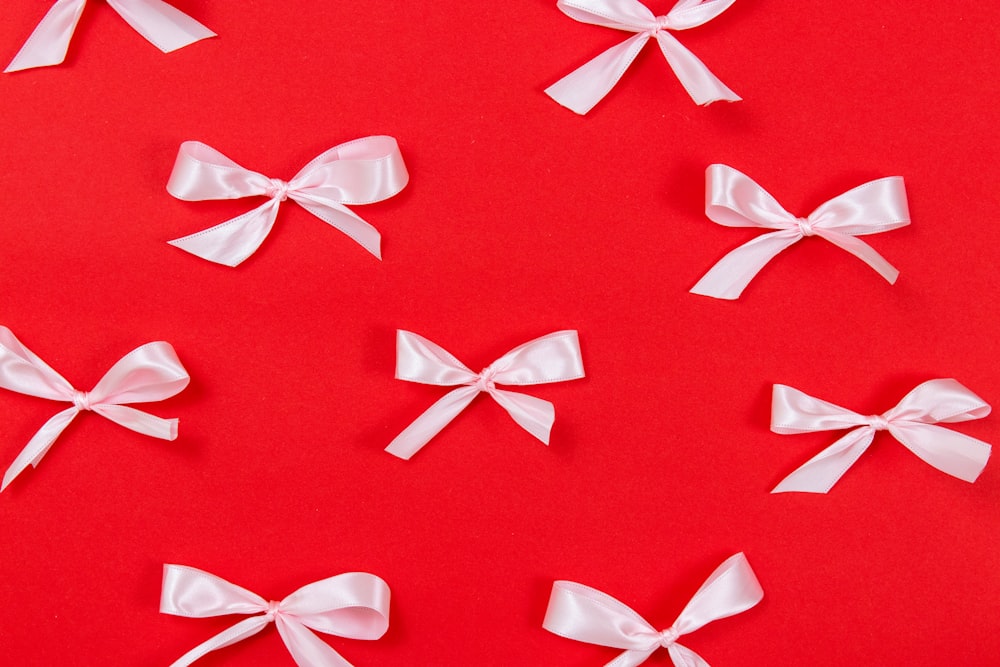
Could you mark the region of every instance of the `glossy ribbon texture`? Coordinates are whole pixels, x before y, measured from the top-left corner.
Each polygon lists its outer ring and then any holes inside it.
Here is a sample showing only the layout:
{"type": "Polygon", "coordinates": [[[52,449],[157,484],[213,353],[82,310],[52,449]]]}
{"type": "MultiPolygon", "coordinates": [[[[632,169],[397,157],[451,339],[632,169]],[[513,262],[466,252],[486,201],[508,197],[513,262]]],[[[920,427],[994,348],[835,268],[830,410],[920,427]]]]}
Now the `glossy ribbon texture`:
{"type": "Polygon", "coordinates": [[[692,53],[681,44],[669,31],[684,30],[699,26],[713,19],[731,6],[736,0],[680,0],[667,15],[658,17],[637,0],[558,0],[557,5],[565,14],[577,21],[638,34],[603,53],[544,90],[555,101],[581,115],[590,111],[617,83],[650,38],[655,38],[668,63],[693,100],[701,106],[718,101],[740,101],[740,97],[726,86],[692,53]]]}
{"type": "Polygon", "coordinates": [[[237,614],[251,615],[193,649],[173,663],[170,667],[186,667],[210,652],[236,643],[260,632],[273,621],[288,650],[299,667],[351,667],[351,663],[315,635],[313,631],[351,639],[377,640],[388,630],[390,593],[388,585],[379,577],[366,573],[346,573],[306,585],[280,601],[270,601],[218,577],[194,568],[176,565],[165,565],[160,609],[161,613],[187,617],[200,618],[237,614]]]}
{"type": "Polygon", "coordinates": [[[986,443],[934,424],[960,422],[983,418],[990,413],[991,406],[954,379],[937,379],[922,383],[905,396],[896,407],[880,415],[864,416],[828,402],[817,399],[788,386],[774,385],[773,392],[771,430],[780,434],[793,434],[855,428],[784,479],[771,493],[794,491],[817,493],[826,493],[871,445],[876,431],[887,431],[913,453],[930,465],[950,475],[973,483],[982,472],[990,456],[991,446],[986,443]]]}
{"type": "Polygon", "coordinates": [[[763,591],[744,554],[738,553],[724,561],[702,585],[672,625],[666,630],[658,631],[633,610],[607,594],[584,585],[567,581],[558,581],[554,583],[543,626],[548,631],[567,638],[592,644],[626,650],[604,667],[635,667],[643,663],[659,648],[666,648],[675,667],[710,667],[699,655],[677,642],[679,638],[696,630],[711,622],[744,612],[759,603],[763,597],[763,591]]]}
{"type": "Polygon", "coordinates": [[[273,227],[281,202],[290,198],[315,216],[346,234],[380,259],[380,233],[345,206],[383,201],[399,193],[408,182],[408,174],[395,139],[387,136],[371,136],[336,146],[314,159],[288,182],[245,169],[214,149],[199,142],[187,141],[181,147],[166,190],[175,197],[187,201],[236,199],[253,196],[267,196],[269,200],[254,210],[206,230],[168,242],[173,245],[209,261],[233,267],[244,261],[258,249],[273,227]]]}
{"type": "MultiPolygon", "coordinates": [[[[164,52],[171,52],[203,39],[215,36],[213,32],[191,17],[162,0],[108,0],[108,4],[131,26],[148,41],[164,52]]],[[[33,68],[61,64],[65,59],[67,50],[87,0],[58,0],[49,10],[5,71],[10,72],[33,68]]]]}
{"type": "Polygon", "coordinates": [[[515,422],[547,445],[554,420],[554,407],[550,402],[527,395],[498,389],[495,385],[529,385],[558,382],[582,378],[584,373],[577,333],[572,330],[560,331],[538,338],[513,349],[488,366],[479,374],[474,373],[443,348],[416,334],[400,330],[397,334],[397,357],[396,378],[413,382],[444,386],[462,385],[435,403],[392,441],[385,451],[404,459],[409,459],[425,445],[465,408],[481,392],[486,392],[509,413],[515,422]]]}
{"type": "Polygon", "coordinates": [[[713,164],[706,171],[706,215],[715,223],[730,227],[754,227],[779,230],[758,237],[732,251],[720,260],[690,291],[697,294],[723,299],[737,299],[755,275],[777,254],[807,236],[820,237],[856,256],[874,269],[892,285],[900,273],[871,247],[856,237],[893,230],[910,224],[905,188],[902,177],[888,177],[866,183],[822,204],[806,218],[797,218],[783,209],[770,194],[741,172],[725,165],[713,164]]]}
{"type": "Polygon", "coordinates": [[[32,438],[4,475],[0,491],[30,465],[36,467],[55,440],[81,411],[92,411],[124,427],[142,434],[166,440],[174,440],[177,436],[178,419],[163,419],[129,407],[124,404],[161,401],[177,394],[189,384],[189,376],[170,345],[165,342],[153,342],[135,349],[116,363],[90,392],[78,391],[66,380],[20,343],[8,328],[0,326],[0,387],[22,394],[71,403],[71,407],[58,413],[47,421],[32,438]]]}

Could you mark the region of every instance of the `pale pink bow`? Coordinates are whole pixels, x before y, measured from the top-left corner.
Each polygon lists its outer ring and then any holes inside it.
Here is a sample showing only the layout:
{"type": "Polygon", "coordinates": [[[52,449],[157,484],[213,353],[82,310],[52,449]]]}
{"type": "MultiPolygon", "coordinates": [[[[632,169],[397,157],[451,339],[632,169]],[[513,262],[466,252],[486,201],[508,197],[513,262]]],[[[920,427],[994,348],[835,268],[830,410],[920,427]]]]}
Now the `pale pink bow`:
{"type": "Polygon", "coordinates": [[[376,575],[357,572],[338,575],[304,586],[280,601],[270,601],[214,575],[194,568],[176,565],[165,565],[160,609],[161,613],[187,617],[202,618],[235,614],[256,615],[241,621],[196,647],[174,662],[170,667],[186,667],[210,652],[234,644],[260,632],[273,621],[285,645],[299,667],[352,667],[350,663],[311,631],[352,639],[377,640],[388,630],[390,593],[388,585],[376,575]]]}
{"type": "Polygon", "coordinates": [[[336,146],[314,159],[288,182],[245,169],[214,149],[202,143],[190,141],[183,143],[167,186],[168,192],[178,199],[189,201],[236,199],[252,196],[267,196],[269,200],[254,210],[211,228],[168,243],[210,261],[233,267],[241,263],[257,250],[272,229],[281,203],[290,198],[315,216],[347,235],[380,259],[380,233],[349,209],[345,204],[367,204],[385,200],[400,192],[408,182],[408,175],[396,140],[387,136],[371,136],[336,146]]]}
{"type": "Polygon", "coordinates": [[[165,342],[153,342],[137,348],[121,359],[107,372],[90,392],[79,391],[18,341],[8,328],[0,326],[0,387],[19,393],[51,400],[72,403],[72,407],[58,413],[47,421],[32,438],[7,471],[0,485],[0,492],[28,466],[37,466],[58,436],[81,411],[92,411],[124,427],[142,434],[166,440],[174,440],[177,436],[178,419],[163,419],[124,405],[158,401],[174,396],[188,385],[190,378],[170,345],[165,342]]]}
{"type": "Polygon", "coordinates": [[[876,431],[886,430],[913,453],[935,468],[965,481],[974,482],[983,470],[991,454],[991,446],[986,443],[934,424],[960,422],[983,418],[990,413],[990,406],[954,379],[938,379],[922,383],[906,395],[895,407],[881,415],[864,416],[784,385],[773,385],[771,430],[782,435],[855,428],[785,478],[771,493],[794,491],[818,493],[826,493],[871,445],[876,431]]]}
{"type": "Polygon", "coordinates": [[[732,5],[736,0],[680,0],[667,15],[658,17],[637,0],[558,0],[557,5],[566,15],[578,21],[638,34],[603,53],[544,90],[555,101],[581,115],[590,111],[616,84],[650,38],[655,38],[668,63],[693,100],[701,106],[717,101],[740,101],[740,97],[723,84],[698,58],[681,44],[669,31],[693,28],[712,20],[732,5]]]}
{"type": "Polygon", "coordinates": [[[708,167],[706,174],[706,215],[715,223],[730,227],[755,227],[780,230],[757,237],[727,254],[691,289],[692,293],[723,299],[736,299],[760,270],[778,253],[807,236],[818,236],[856,256],[874,269],[891,284],[895,282],[899,272],[872,248],[855,236],[879,233],[899,228],[910,224],[905,188],[902,177],[890,177],[868,182],[822,204],[806,218],[797,218],[782,208],[772,196],[751,179],[737,170],[722,164],[713,164],[708,167]]]}
{"type": "Polygon", "coordinates": [[[680,637],[696,630],[711,622],[741,613],[753,607],[763,599],[763,591],[744,554],[739,552],[722,563],[701,586],[673,624],[666,630],[658,631],[637,613],[616,599],[602,592],[584,585],[567,581],[558,581],[554,583],[543,626],[552,633],[581,642],[626,650],[604,667],[635,667],[643,663],[659,648],[666,648],[675,667],[708,667],[707,663],[697,654],[677,642],[680,637]]]}
{"type": "MultiPolygon", "coordinates": [[[[215,36],[213,32],[191,17],[162,0],[108,0],[108,4],[131,26],[141,35],[163,52],[171,52],[203,39],[215,36]]],[[[58,0],[41,21],[5,71],[10,72],[33,68],[60,64],[64,61],[70,42],[87,0],[58,0]]]]}
{"type": "Polygon", "coordinates": [[[445,386],[462,385],[440,399],[397,436],[385,450],[403,459],[409,459],[461,412],[481,392],[486,392],[496,400],[520,426],[547,445],[554,420],[554,407],[550,402],[527,395],[498,389],[495,384],[516,385],[529,385],[558,382],[582,378],[584,373],[577,333],[571,330],[560,331],[536,339],[515,348],[495,361],[478,374],[474,373],[443,348],[416,334],[400,330],[397,334],[397,357],[396,378],[413,382],[445,386]]]}

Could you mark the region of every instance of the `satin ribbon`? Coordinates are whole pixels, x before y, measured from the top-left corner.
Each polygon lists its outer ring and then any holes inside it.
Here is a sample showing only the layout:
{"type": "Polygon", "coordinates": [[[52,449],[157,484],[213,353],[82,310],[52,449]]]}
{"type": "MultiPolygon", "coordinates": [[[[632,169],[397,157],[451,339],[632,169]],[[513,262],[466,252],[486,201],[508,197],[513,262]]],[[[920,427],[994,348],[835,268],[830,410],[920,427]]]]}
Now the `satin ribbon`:
{"type": "Polygon", "coordinates": [[[65,379],[19,342],[8,328],[0,326],[0,387],[19,393],[51,400],[72,403],[72,407],[58,413],[47,421],[32,438],[7,471],[0,485],[0,492],[29,465],[36,467],[55,440],[81,411],[92,411],[124,427],[139,433],[166,440],[176,440],[178,419],[163,419],[129,407],[124,404],[160,401],[176,395],[188,385],[190,377],[167,342],[153,342],[137,348],[118,361],[101,379],[90,392],[78,391],[65,379]]]}
{"type": "Polygon", "coordinates": [[[339,145],[325,152],[310,162],[288,182],[248,170],[203,143],[190,141],[183,143],[167,186],[168,192],[176,198],[188,201],[236,199],[252,196],[266,196],[270,200],[253,210],[209,229],[168,242],[173,245],[207,260],[233,267],[244,261],[257,250],[272,229],[281,203],[290,198],[315,216],[346,234],[380,259],[380,233],[349,209],[346,204],[367,204],[385,200],[400,192],[409,180],[396,140],[387,136],[371,136],[339,145]]]}
{"type": "MultiPolygon", "coordinates": [[[[206,38],[214,37],[215,33],[191,17],[162,0],[108,0],[108,4],[136,31],[163,52],[171,52],[206,38]]],[[[49,10],[5,71],[10,72],[32,68],[61,64],[64,60],[71,40],[87,0],[58,0],[49,10]]]]}
{"type": "Polygon", "coordinates": [[[377,640],[388,630],[390,591],[383,579],[371,574],[355,572],[338,575],[304,586],[279,602],[270,601],[216,576],[194,568],[165,564],[160,609],[161,613],[187,617],[201,618],[234,614],[256,615],[239,622],[193,649],[173,663],[170,667],[186,667],[210,652],[234,644],[260,632],[273,621],[285,645],[299,667],[352,667],[350,663],[312,632],[317,632],[351,639],[377,640]]]}
{"type": "Polygon", "coordinates": [[[876,431],[887,431],[913,453],[930,465],[950,475],[973,483],[984,469],[991,452],[991,446],[986,443],[934,424],[960,422],[983,418],[990,413],[990,406],[954,379],[937,379],[922,383],[905,396],[894,408],[880,415],[864,416],[828,402],[820,400],[785,385],[773,385],[771,431],[781,434],[793,434],[855,428],[785,478],[771,493],[794,491],[818,493],[826,493],[871,445],[876,431]]]}
{"type": "Polygon", "coordinates": [[[558,103],[581,115],[590,111],[617,83],[650,38],[655,38],[666,60],[693,100],[701,106],[718,101],[740,101],[740,97],[726,86],[692,53],[681,44],[669,31],[684,30],[702,25],[713,19],[731,6],[736,0],[680,0],[667,15],[658,17],[637,0],[558,0],[557,7],[574,20],[638,34],[603,53],[549,87],[544,91],[558,103]]]}
{"type": "Polygon", "coordinates": [[[890,177],[868,182],[822,204],[806,218],[797,218],[782,208],[772,196],[751,179],[737,170],[722,164],[712,164],[706,171],[706,215],[715,223],[730,227],[755,227],[779,230],[758,237],[732,251],[720,260],[690,291],[697,294],[723,299],[737,299],[755,275],[778,253],[807,236],[820,237],[856,256],[874,269],[892,285],[900,273],[872,248],[856,237],[893,230],[910,224],[905,188],[902,177],[890,177]]]}
{"type": "Polygon", "coordinates": [[[744,554],[740,553],[730,557],[715,570],[690,600],[674,623],[666,630],[658,631],[637,613],[616,599],[602,592],[584,585],[567,581],[558,581],[554,583],[543,626],[547,631],[577,641],[626,650],[604,667],[635,667],[643,663],[659,648],[666,648],[675,667],[710,667],[699,655],[677,642],[680,637],[696,630],[711,622],[741,613],[753,607],[763,599],[763,591],[744,554]]]}
{"type": "Polygon", "coordinates": [[[400,458],[409,459],[435,436],[482,392],[486,392],[509,413],[515,422],[547,445],[554,420],[554,407],[550,402],[527,395],[498,389],[495,385],[529,385],[558,382],[582,378],[584,373],[577,333],[572,330],[559,331],[536,339],[515,348],[495,361],[478,374],[474,373],[443,348],[417,334],[400,330],[397,334],[397,355],[396,378],[413,382],[444,386],[462,385],[436,402],[392,441],[386,451],[400,458]]]}

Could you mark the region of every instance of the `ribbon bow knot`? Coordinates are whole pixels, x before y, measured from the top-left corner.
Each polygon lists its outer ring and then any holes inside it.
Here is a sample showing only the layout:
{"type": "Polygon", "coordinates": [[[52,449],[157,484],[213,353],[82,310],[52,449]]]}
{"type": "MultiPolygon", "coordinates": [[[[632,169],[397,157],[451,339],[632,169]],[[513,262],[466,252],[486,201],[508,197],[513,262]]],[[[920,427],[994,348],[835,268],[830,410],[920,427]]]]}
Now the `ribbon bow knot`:
{"type": "Polygon", "coordinates": [[[265,614],[265,618],[270,622],[274,622],[277,616],[281,611],[280,608],[280,601],[269,601],[267,604],[267,609],[265,614]]]}
{"type": "Polygon", "coordinates": [[[72,401],[77,410],[84,411],[90,411],[93,409],[90,401],[90,396],[89,392],[77,391],[73,391],[72,401]]]}
{"type": "Polygon", "coordinates": [[[470,384],[483,392],[492,393],[496,390],[496,384],[495,380],[496,374],[496,370],[491,366],[487,366],[478,376],[475,381],[470,384]]]}
{"type": "Polygon", "coordinates": [[[315,635],[313,631],[351,639],[377,640],[388,630],[390,591],[383,579],[371,574],[358,572],[342,574],[304,586],[280,601],[268,601],[254,593],[209,573],[190,567],[169,564],[164,566],[160,613],[198,618],[237,614],[251,616],[196,647],[174,662],[170,667],[187,667],[208,653],[243,640],[258,633],[273,622],[293,659],[299,667],[351,667],[351,663],[315,635]]]}
{"type": "Polygon", "coordinates": [[[527,395],[496,388],[496,384],[529,385],[565,381],[584,377],[577,332],[570,330],[556,332],[521,345],[488,366],[477,375],[440,346],[414,333],[398,330],[397,335],[397,356],[396,379],[443,386],[460,386],[441,398],[412,423],[391,442],[385,451],[408,460],[469,405],[479,393],[485,392],[500,404],[520,426],[547,445],[554,420],[554,407],[550,402],[527,395]]]}
{"type": "Polygon", "coordinates": [[[90,392],[79,391],[21,343],[8,328],[0,326],[0,387],[17,393],[73,404],[68,408],[54,415],[37,431],[6,472],[0,485],[1,492],[28,466],[36,467],[57,438],[81,411],[91,411],[130,430],[164,440],[176,440],[178,419],[163,419],[127,406],[125,404],[160,401],[176,395],[186,387],[190,379],[172,347],[167,342],[153,342],[137,348],[118,361],[101,379],[90,392]]]}
{"type": "Polygon", "coordinates": [[[600,591],[575,582],[559,581],[554,583],[542,628],[555,634],[578,641],[625,650],[617,657],[604,667],[635,667],[643,663],[661,648],[666,648],[675,667],[708,667],[707,663],[696,653],[678,643],[679,638],[696,630],[711,622],[741,613],[753,607],[763,599],[763,591],[744,554],[738,553],[725,560],[709,577],[684,608],[675,622],[665,630],[658,632],[639,614],[616,599],[600,591]]]}
{"type": "Polygon", "coordinates": [[[771,431],[781,434],[793,434],[852,428],[849,432],[785,478],[771,493],[795,491],[826,494],[872,444],[876,431],[886,431],[922,460],[941,471],[968,482],[974,482],[985,468],[991,453],[989,444],[943,427],[936,423],[953,423],[983,418],[990,413],[990,406],[954,379],[938,379],[922,383],[903,398],[896,407],[880,415],[864,416],[784,385],[773,385],[771,431]]]}
{"type": "Polygon", "coordinates": [[[409,177],[396,140],[387,136],[372,136],[336,146],[317,157],[299,171],[290,181],[274,178],[246,169],[214,149],[200,142],[190,141],[182,143],[167,186],[168,192],[176,198],[187,201],[234,199],[264,195],[269,200],[253,210],[206,230],[170,241],[172,245],[207,260],[233,267],[244,261],[258,249],[273,228],[281,202],[291,199],[315,216],[347,235],[375,256],[381,258],[379,232],[348,208],[347,204],[369,204],[385,200],[399,193],[406,185],[409,177]]]}
{"type": "Polygon", "coordinates": [[[609,49],[549,87],[544,91],[555,101],[581,115],[586,114],[615,86],[650,38],[655,39],[668,63],[688,93],[697,104],[704,105],[717,101],[740,101],[740,97],[726,86],[692,53],[669,32],[700,26],[716,17],[731,6],[735,0],[680,0],[665,16],[656,16],[638,0],[558,0],[557,7],[573,20],[637,34],[622,43],[609,49]]]}
{"type": "MultiPolygon", "coordinates": [[[[171,52],[206,38],[214,37],[215,33],[191,17],[162,0],[108,0],[108,4],[131,26],[148,41],[165,53],[171,52]]],[[[64,61],[71,40],[88,0],[58,0],[46,14],[5,71],[10,72],[33,68],[60,64],[64,61]]]]}
{"type": "Polygon", "coordinates": [[[680,634],[672,625],[671,627],[660,632],[658,638],[660,647],[668,649],[678,641],[680,634]]]}
{"type": "Polygon", "coordinates": [[[265,196],[270,198],[279,200],[281,202],[287,201],[289,197],[290,184],[287,182],[273,177],[270,181],[270,186],[265,192],[265,196]]]}
{"type": "Polygon", "coordinates": [[[717,224],[730,227],[754,227],[777,230],[760,236],[733,250],[713,266],[690,291],[697,294],[723,299],[737,299],[756,274],[776,255],[805,237],[818,236],[854,255],[869,265],[892,285],[900,273],[870,246],[856,237],[893,230],[910,224],[905,188],[902,177],[890,177],[868,182],[826,202],[804,219],[788,213],[766,190],[737,170],[723,164],[712,164],[706,171],[706,216],[717,224]]]}

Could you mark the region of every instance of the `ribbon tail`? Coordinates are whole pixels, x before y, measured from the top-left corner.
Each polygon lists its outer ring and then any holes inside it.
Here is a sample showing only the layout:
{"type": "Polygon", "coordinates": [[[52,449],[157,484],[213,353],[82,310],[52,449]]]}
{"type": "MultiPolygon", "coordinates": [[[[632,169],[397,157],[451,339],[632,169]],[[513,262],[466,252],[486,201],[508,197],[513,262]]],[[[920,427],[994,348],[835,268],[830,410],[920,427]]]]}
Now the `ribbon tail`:
{"type": "Polygon", "coordinates": [[[508,412],[515,422],[539,440],[548,446],[551,428],[554,422],[555,413],[553,404],[545,400],[524,394],[502,390],[494,389],[491,394],[496,401],[508,412]]]}
{"type": "Polygon", "coordinates": [[[605,667],[637,667],[647,661],[659,647],[657,646],[652,649],[646,650],[627,650],[605,665],[605,667]]]}
{"type": "Polygon", "coordinates": [[[816,235],[821,237],[862,260],[872,268],[891,284],[895,283],[900,272],[886,260],[873,248],[865,242],[853,236],[818,228],[814,230],[816,235]]]}
{"type": "Polygon", "coordinates": [[[243,620],[231,627],[192,649],[170,665],[170,667],[187,667],[202,657],[211,652],[236,643],[258,633],[264,629],[268,623],[265,616],[255,616],[243,620]]]}
{"type": "Polygon", "coordinates": [[[251,256],[261,245],[272,229],[279,209],[280,200],[272,199],[254,210],[213,227],[191,235],[169,241],[169,244],[209,261],[232,267],[237,266],[251,256]]]}
{"type": "Polygon", "coordinates": [[[161,0],[109,0],[109,3],[126,22],[148,41],[165,53],[177,50],[200,40],[216,36],[216,34],[190,16],[161,0]]]}
{"type": "Polygon", "coordinates": [[[795,492],[827,493],[834,485],[870,446],[874,436],[874,430],[870,427],[862,427],[850,432],[797,469],[774,488],[770,493],[795,492]]]}
{"type": "Polygon", "coordinates": [[[581,115],[588,113],[600,100],[604,98],[617,83],[642,49],[649,37],[649,33],[640,33],[613,47],[612,47],[546,89],[545,93],[558,103],[581,115]]]}
{"type": "Polygon", "coordinates": [[[104,405],[93,406],[93,411],[115,423],[135,432],[164,440],[172,441],[177,439],[178,419],[164,419],[124,405],[104,405]]]}
{"type": "Polygon", "coordinates": [[[392,441],[385,451],[405,460],[409,459],[422,448],[462,411],[467,407],[480,390],[472,386],[465,386],[451,391],[431,406],[392,441]]]}
{"type": "Polygon", "coordinates": [[[299,667],[353,667],[350,663],[309,629],[297,621],[287,618],[282,614],[276,617],[277,629],[289,652],[299,667]]]}
{"type": "Polygon", "coordinates": [[[316,198],[301,194],[295,194],[292,198],[304,208],[312,214],[345,234],[377,258],[381,260],[381,236],[377,229],[368,223],[348,208],[340,203],[327,200],[320,201],[316,198]]]}
{"type": "Polygon", "coordinates": [[[12,72],[38,67],[57,65],[64,61],[72,37],[85,6],[86,0],[59,0],[50,9],[32,33],[5,71],[12,72]]]}
{"type": "Polygon", "coordinates": [[[715,264],[698,282],[689,292],[721,299],[734,300],[738,298],[750,282],[765,265],[776,255],[802,238],[800,232],[789,230],[783,230],[762,235],[733,250],[715,264]]]}
{"type": "Polygon", "coordinates": [[[36,467],[48,451],[56,439],[72,421],[80,411],[76,407],[72,407],[58,413],[48,420],[36,433],[7,470],[0,485],[0,493],[22,472],[29,466],[36,467]]]}
{"type": "Polygon", "coordinates": [[[668,647],[668,652],[675,667],[711,667],[698,654],[684,646],[674,643],[668,647]]]}
{"type": "Polygon", "coordinates": [[[935,468],[950,475],[971,483],[975,482],[985,467],[991,454],[991,446],[987,443],[943,427],[926,424],[908,424],[890,423],[889,432],[919,458],[935,468]]]}
{"type": "Polygon", "coordinates": [[[719,101],[741,101],[740,97],[717,78],[706,65],[667,31],[662,30],[656,34],[657,41],[665,58],[681,83],[696,104],[706,105],[719,101]]]}

